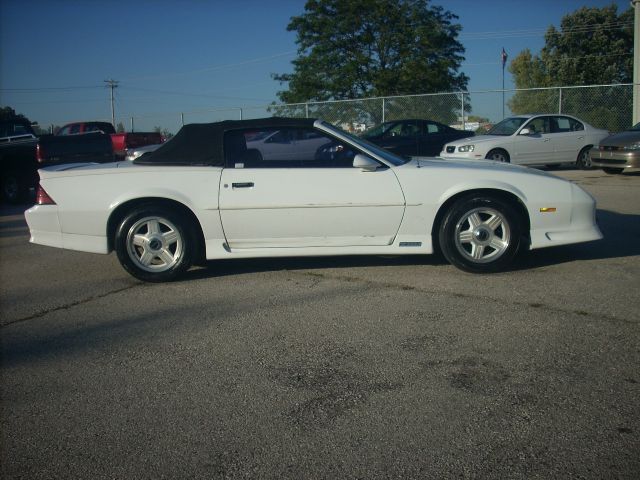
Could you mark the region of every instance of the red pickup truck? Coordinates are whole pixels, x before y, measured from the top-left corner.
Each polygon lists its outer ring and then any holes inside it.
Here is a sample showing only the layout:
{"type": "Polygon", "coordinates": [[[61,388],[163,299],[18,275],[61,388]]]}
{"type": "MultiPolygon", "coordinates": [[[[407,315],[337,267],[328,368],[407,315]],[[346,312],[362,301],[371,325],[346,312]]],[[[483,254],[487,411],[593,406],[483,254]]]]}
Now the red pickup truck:
{"type": "Polygon", "coordinates": [[[119,157],[125,157],[127,149],[138,148],[144,146],[163,143],[164,139],[160,133],[156,132],[131,132],[117,133],[111,123],[107,122],[99,122],[78,122],[67,124],[60,128],[56,133],[57,136],[61,136],[79,134],[100,131],[110,135],[112,141],[114,154],[119,157]]]}

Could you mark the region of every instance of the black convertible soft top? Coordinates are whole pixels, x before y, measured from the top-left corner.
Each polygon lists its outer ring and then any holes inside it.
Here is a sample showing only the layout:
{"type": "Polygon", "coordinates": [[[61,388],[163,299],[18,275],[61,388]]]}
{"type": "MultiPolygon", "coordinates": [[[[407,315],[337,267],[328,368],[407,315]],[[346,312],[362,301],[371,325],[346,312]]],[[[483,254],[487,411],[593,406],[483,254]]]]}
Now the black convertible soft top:
{"type": "Polygon", "coordinates": [[[136,159],[133,163],[141,165],[177,165],[224,166],[224,154],[223,141],[225,132],[240,129],[254,129],[292,127],[312,127],[316,119],[270,117],[268,118],[235,121],[231,120],[213,123],[199,124],[190,124],[183,126],[175,136],[159,148],[136,159]]]}

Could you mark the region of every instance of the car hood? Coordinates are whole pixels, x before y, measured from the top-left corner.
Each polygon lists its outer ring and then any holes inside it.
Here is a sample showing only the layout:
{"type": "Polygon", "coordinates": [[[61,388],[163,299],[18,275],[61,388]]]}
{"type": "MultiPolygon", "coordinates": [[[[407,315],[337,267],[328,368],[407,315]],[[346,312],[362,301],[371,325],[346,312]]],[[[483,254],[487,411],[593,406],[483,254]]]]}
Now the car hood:
{"type": "Polygon", "coordinates": [[[557,179],[561,178],[546,172],[525,166],[515,165],[508,163],[485,160],[461,159],[445,159],[426,157],[418,157],[413,159],[403,166],[409,168],[427,168],[443,170],[462,171],[462,170],[496,174],[498,172],[514,174],[537,175],[557,179]]]}
{"type": "Polygon", "coordinates": [[[608,137],[600,141],[600,146],[613,146],[618,147],[625,146],[639,142],[640,142],[640,131],[625,131],[608,137]]]}
{"type": "Polygon", "coordinates": [[[477,136],[469,137],[453,141],[446,144],[451,145],[457,146],[469,144],[471,142],[474,144],[478,144],[499,141],[503,141],[510,136],[494,135],[479,135],[477,136]]]}

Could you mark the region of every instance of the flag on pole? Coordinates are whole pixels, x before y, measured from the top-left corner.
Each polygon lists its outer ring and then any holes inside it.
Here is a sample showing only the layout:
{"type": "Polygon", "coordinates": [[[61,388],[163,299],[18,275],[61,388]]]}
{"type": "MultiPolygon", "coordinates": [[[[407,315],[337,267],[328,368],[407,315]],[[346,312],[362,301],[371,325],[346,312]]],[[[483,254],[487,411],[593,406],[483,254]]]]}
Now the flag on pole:
{"type": "Polygon", "coordinates": [[[508,56],[503,46],[501,55],[502,65],[503,70],[504,70],[508,56]]]}

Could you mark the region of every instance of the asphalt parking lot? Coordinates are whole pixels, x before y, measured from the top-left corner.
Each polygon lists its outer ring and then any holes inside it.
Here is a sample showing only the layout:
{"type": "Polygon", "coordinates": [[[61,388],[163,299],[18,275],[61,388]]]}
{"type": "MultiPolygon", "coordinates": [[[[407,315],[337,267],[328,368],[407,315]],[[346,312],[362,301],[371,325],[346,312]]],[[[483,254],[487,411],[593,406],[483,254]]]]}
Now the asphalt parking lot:
{"type": "Polygon", "coordinates": [[[257,260],[213,263],[190,271],[184,280],[169,284],[143,284],[126,275],[113,255],[105,256],[66,251],[29,244],[21,207],[3,207],[0,212],[0,301],[2,329],[0,459],[2,478],[363,478],[638,478],[640,474],[640,173],[611,176],[599,171],[560,170],[554,173],[577,182],[596,197],[603,241],[528,252],[512,272],[482,276],[463,273],[434,257],[365,257],[257,260]]]}

